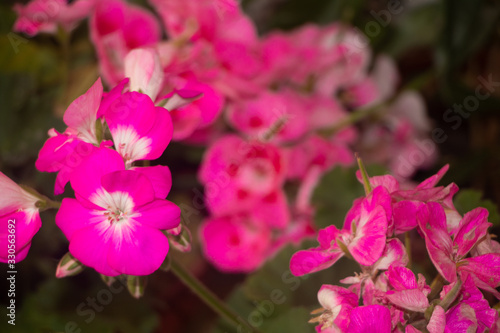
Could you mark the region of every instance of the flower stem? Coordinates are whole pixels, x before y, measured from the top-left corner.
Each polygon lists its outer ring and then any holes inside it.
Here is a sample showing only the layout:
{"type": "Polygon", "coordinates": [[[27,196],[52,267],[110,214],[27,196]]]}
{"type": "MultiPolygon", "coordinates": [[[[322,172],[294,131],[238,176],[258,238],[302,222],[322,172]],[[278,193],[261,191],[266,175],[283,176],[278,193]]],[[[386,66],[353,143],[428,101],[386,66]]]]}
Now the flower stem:
{"type": "Polygon", "coordinates": [[[246,332],[261,333],[232,310],[200,281],[188,271],[174,260],[171,258],[170,265],[170,270],[194,293],[208,306],[216,313],[234,326],[239,327],[244,326],[246,332]]]}
{"type": "Polygon", "coordinates": [[[369,181],[369,177],[366,170],[364,165],[358,153],[355,153],[355,157],[356,157],[359,168],[360,171],[362,176],[365,193],[368,196],[371,192],[372,190],[371,185],[369,181]]]}

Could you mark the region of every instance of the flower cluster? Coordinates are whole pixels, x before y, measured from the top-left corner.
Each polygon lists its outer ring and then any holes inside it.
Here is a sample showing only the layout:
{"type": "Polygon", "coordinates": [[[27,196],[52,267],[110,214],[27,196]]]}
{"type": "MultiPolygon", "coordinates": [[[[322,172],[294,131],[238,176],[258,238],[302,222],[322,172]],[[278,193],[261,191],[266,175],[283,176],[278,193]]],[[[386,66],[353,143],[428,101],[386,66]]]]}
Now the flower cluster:
{"type": "MultiPolygon", "coordinates": [[[[169,248],[166,231],[179,227],[181,209],[166,199],[172,184],[170,169],[165,166],[137,166],[133,163],[140,160],[153,160],[161,155],[171,140],[172,125],[169,113],[165,108],[155,106],[149,95],[131,90],[128,79],[123,81],[108,93],[104,93],[100,78],[86,93],[78,98],[69,106],[64,115],[64,122],[68,127],[62,134],[53,129],[49,131],[50,137],[40,151],[36,166],[40,171],[58,172],[55,188],[55,194],[63,194],[65,185],[69,182],[75,193],[75,198],[64,198],[56,217],[56,222],[70,242],[69,249],[71,254],[84,265],[91,267],[106,276],[126,275],[148,275],[158,269],[165,259],[169,248]],[[112,140],[106,140],[106,129],[112,140]]],[[[131,76],[131,83],[140,80],[144,75],[131,76]]]]}
{"type": "Polygon", "coordinates": [[[323,308],[313,313],[320,315],[310,322],[318,323],[317,332],[416,332],[497,331],[498,312],[491,307],[479,289],[500,298],[496,288],[500,286],[500,244],[491,239],[487,231],[491,225],[488,221],[488,210],[479,207],[461,216],[453,206],[452,198],[459,188],[453,183],[445,187],[436,185],[446,171],[448,166],[412,189],[401,189],[397,180],[389,175],[366,178],[367,195],[354,201],[353,206],[347,213],[342,230],[332,225],[318,232],[319,247],[294,253],[290,262],[290,269],[294,275],[299,276],[328,268],[345,255],[360,264],[361,272],[340,282],[351,286],[346,288],[332,285],[323,285],[318,294],[318,299],[323,308]],[[415,275],[409,268],[409,254],[399,236],[417,229],[422,236],[430,258],[439,274],[430,287],[422,274],[415,275]]]}
{"type": "MultiPolygon", "coordinates": [[[[95,47],[102,77],[111,86],[122,87],[124,78],[130,78],[129,89],[147,94],[155,104],[168,108],[172,125],[172,139],[209,146],[199,172],[199,179],[205,187],[206,204],[210,215],[202,224],[201,239],[205,254],[217,267],[226,271],[250,271],[258,267],[282,245],[311,236],[313,229],[310,196],[321,176],[335,165],[353,164],[353,149],[362,152],[366,160],[387,165],[400,180],[409,178],[418,168],[427,166],[435,157],[435,146],[428,140],[424,158],[414,158],[421,148],[416,142],[427,137],[430,127],[425,115],[425,107],[418,94],[406,91],[396,95],[399,77],[395,62],[383,55],[373,57],[367,40],[360,32],[345,24],[336,23],[321,27],[309,24],[288,32],[274,31],[260,37],[253,22],[243,13],[236,0],[149,0],[161,20],[143,8],[122,0],[96,1],[79,0],[70,5],[61,6],[61,15],[54,16],[48,27],[33,31],[53,31],[56,24],[68,31],[80,18],[64,14],[78,6],[87,6],[80,12],[89,16],[90,38],[95,47]],[[377,120],[366,120],[357,128],[353,124],[361,114],[370,114],[370,110],[379,112],[377,120]],[[288,200],[283,192],[286,183],[299,184],[296,197],[288,200]]],[[[153,159],[144,151],[145,140],[138,137],[133,147],[121,141],[125,135],[123,120],[111,115],[97,116],[105,120],[111,130],[116,150],[124,157],[127,169],[137,159],[153,159]]],[[[91,128],[78,134],[82,140],[71,142],[80,150],[108,144],[96,137],[91,128]]],[[[47,171],[59,171],[56,193],[61,193],[73,167],[61,162],[64,167],[41,168],[47,171]]],[[[23,31],[21,22],[34,20],[28,8],[44,1],[34,1],[25,7],[18,7],[20,15],[16,29],[23,31]]],[[[68,135],[53,133],[52,144],[57,147],[68,135]]],[[[121,95],[116,90],[111,96],[121,95]]]]}

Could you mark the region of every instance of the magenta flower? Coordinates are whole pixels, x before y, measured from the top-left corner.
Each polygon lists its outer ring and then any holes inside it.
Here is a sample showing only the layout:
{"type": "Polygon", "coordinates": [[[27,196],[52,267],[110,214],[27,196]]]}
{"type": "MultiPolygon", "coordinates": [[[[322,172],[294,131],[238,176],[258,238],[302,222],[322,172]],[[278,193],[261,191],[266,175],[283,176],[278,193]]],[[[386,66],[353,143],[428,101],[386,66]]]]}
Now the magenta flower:
{"type": "Polygon", "coordinates": [[[320,333],[343,332],[348,328],[350,321],[350,315],[352,311],[358,304],[358,296],[347,289],[333,285],[322,285],[318,293],[318,300],[322,307],[320,309],[313,311],[313,314],[321,313],[319,316],[314,318],[309,321],[311,323],[319,323],[315,330],[320,333]]]}
{"type": "Polygon", "coordinates": [[[2,173],[0,171],[0,190],[1,194],[0,199],[0,262],[9,263],[19,262],[25,258],[31,245],[31,241],[33,237],[38,231],[41,226],[41,222],[39,214],[39,208],[35,205],[40,199],[26,191],[2,173]]]}
{"type": "Polygon", "coordinates": [[[334,225],[318,231],[318,240],[320,247],[313,249],[299,251],[292,256],[290,264],[291,271],[294,275],[298,276],[314,272],[328,268],[344,255],[346,250],[360,265],[369,266],[377,262],[381,256],[386,246],[386,237],[388,222],[391,218],[390,196],[384,187],[380,186],[372,191],[369,196],[361,201],[356,201],[353,207],[347,215],[345,220],[343,230],[338,230],[334,225]]]}
{"type": "MultiPolygon", "coordinates": [[[[56,216],[56,222],[70,242],[69,249],[72,255],[84,264],[107,276],[115,276],[120,274],[135,275],[148,275],[158,269],[166,257],[169,247],[167,236],[161,231],[177,227],[180,221],[180,209],[173,203],[157,196],[151,181],[144,173],[133,170],[126,170],[122,157],[115,151],[105,148],[100,148],[75,169],[70,181],[75,193],[76,199],[65,198],[56,216]]],[[[162,188],[170,187],[167,183],[162,188]]]]}
{"type": "Polygon", "coordinates": [[[95,151],[100,144],[110,147],[111,143],[107,141],[101,143],[99,137],[102,137],[102,132],[97,132],[96,122],[100,122],[98,114],[103,93],[103,87],[100,79],[98,79],[87,92],[73,101],[65,112],[63,120],[68,127],[63,133],[58,133],[54,128],[49,131],[50,138],[45,143],[39,153],[35,166],[39,171],[48,172],[59,172],[57,176],[54,190],[55,194],[60,194],[64,192],[64,188],[70,178],[72,171],[86,158],[95,151]]]}
{"type": "Polygon", "coordinates": [[[68,31],[74,28],[78,22],[88,16],[93,8],[95,0],[77,0],[70,4],[65,0],[31,0],[27,5],[15,4],[14,9],[19,16],[14,25],[13,29],[27,34],[33,36],[41,32],[52,33],[56,33],[58,25],[68,31]]]}
{"type": "Polygon", "coordinates": [[[386,298],[393,304],[400,308],[417,312],[424,312],[429,307],[429,303],[427,297],[431,290],[425,283],[425,278],[420,274],[418,282],[413,272],[406,267],[398,266],[400,267],[391,266],[386,273],[388,281],[393,289],[386,293],[386,298]]]}
{"type": "Polygon", "coordinates": [[[215,217],[205,220],[201,228],[200,233],[202,240],[201,244],[206,258],[222,271],[229,272],[251,272],[260,266],[268,256],[271,243],[271,232],[269,228],[264,225],[259,221],[255,221],[252,216],[240,214],[239,215],[220,217],[215,217]]]}
{"type": "Polygon", "coordinates": [[[470,275],[478,287],[491,292],[500,297],[500,294],[494,289],[500,285],[500,253],[489,253],[474,257],[467,257],[472,248],[486,236],[491,223],[487,222],[488,212],[485,208],[477,208],[466,214],[460,222],[456,232],[450,235],[444,210],[438,203],[430,202],[420,208],[417,214],[420,230],[424,235],[429,256],[441,275],[450,283],[456,282],[459,275],[463,282],[470,275]]]}
{"type": "Polygon", "coordinates": [[[121,154],[128,168],[133,161],[145,159],[152,160],[160,157],[169,143],[172,137],[172,123],[169,113],[164,109],[160,107],[156,107],[152,101],[147,95],[136,92],[126,92],[118,97],[110,103],[109,107],[104,112],[104,118],[110,130],[116,150],[121,154]]]}
{"type": "Polygon", "coordinates": [[[109,0],[96,2],[95,10],[90,19],[90,34],[98,56],[101,74],[107,83],[111,85],[117,85],[124,77],[124,60],[129,51],[133,49],[154,44],[160,40],[161,36],[161,30],[155,16],[142,8],[120,0],[109,0]]]}
{"type": "MultiPolygon", "coordinates": [[[[227,135],[214,143],[206,152],[199,173],[199,178],[206,187],[205,192],[205,199],[211,213],[217,215],[226,215],[238,212],[253,210],[257,203],[267,198],[274,199],[273,193],[280,189],[285,177],[286,165],[280,149],[274,145],[255,141],[246,141],[234,135],[227,135]]],[[[278,205],[287,204],[280,199],[284,196],[277,196],[275,201],[278,205]]]]}

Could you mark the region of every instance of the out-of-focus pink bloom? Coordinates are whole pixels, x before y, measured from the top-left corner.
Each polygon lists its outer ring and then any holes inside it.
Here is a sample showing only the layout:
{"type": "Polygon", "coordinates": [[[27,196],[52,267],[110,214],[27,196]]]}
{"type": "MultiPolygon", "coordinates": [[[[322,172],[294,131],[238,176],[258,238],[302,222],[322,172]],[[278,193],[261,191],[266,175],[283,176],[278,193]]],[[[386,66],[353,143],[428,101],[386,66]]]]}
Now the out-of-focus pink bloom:
{"type": "Polygon", "coordinates": [[[318,293],[318,300],[323,309],[321,315],[309,321],[320,324],[315,328],[318,333],[341,332],[346,331],[350,323],[350,315],[352,311],[358,304],[358,296],[352,292],[342,287],[331,285],[322,285],[322,286],[318,293]]]}
{"type": "Polygon", "coordinates": [[[500,294],[494,289],[500,285],[500,254],[494,253],[489,253],[474,257],[466,258],[470,251],[487,234],[487,230],[492,224],[487,222],[488,212],[483,208],[477,208],[466,214],[460,222],[459,227],[454,234],[450,235],[448,231],[444,209],[437,203],[431,202],[420,208],[417,214],[420,229],[425,237],[426,245],[430,258],[442,276],[450,283],[457,281],[458,274],[463,281],[470,275],[473,279],[477,287],[491,292],[500,297],[500,294]]]}
{"type": "Polygon", "coordinates": [[[291,179],[303,179],[311,168],[316,166],[320,168],[322,172],[326,172],[336,165],[349,166],[355,161],[352,153],[347,144],[335,138],[328,140],[317,135],[313,135],[308,137],[294,146],[287,149],[288,169],[288,173],[287,177],[291,179]]]}
{"type": "Polygon", "coordinates": [[[95,0],[79,0],[69,3],[65,0],[31,0],[27,5],[15,4],[14,9],[19,16],[14,25],[13,30],[28,34],[32,37],[40,32],[52,33],[56,33],[58,25],[67,31],[72,30],[78,22],[89,15],[95,4],[95,0]]]}
{"type": "Polygon", "coordinates": [[[363,137],[361,138],[359,150],[362,151],[366,161],[385,164],[389,164],[392,172],[397,179],[407,179],[414,174],[416,170],[429,167],[436,158],[438,151],[434,142],[427,137],[431,127],[425,111],[425,104],[421,96],[414,92],[405,92],[390,106],[384,117],[384,121],[385,125],[378,125],[372,126],[363,132],[363,137]]]}
{"type": "Polygon", "coordinates": [[[200,233],[202,241],[201,243],[204,253],[208,260],[221,270],[227,272],[251,272],[260,266],[268,256],[271,243],[271,234],[270,229],[261,223],[254,220],[252,216],[246,215],[235,215],[223,217],[213,217],[204,221],[200,233]]]}
{"type": "Polygon", "coordinates": [[[90,34],[98,56],[101,73],[107,83],[113,86],[117,84],[125,77],[124,68],[124,60],[129,51],[136,48],[148,46],[156,43],[160,40],[161,34],[160,26],[153,15],[140,7],[118,0],[111,0],[98,2],[90,19],[90,34]]]}
{"type": "Polygon", "coordinates": [[[205,197],[209,210],[216,215],[225,215],[244,210],[254,210],[255,199],[263,198],[279,189],[284,181],[286,169],[283,157],[278,147],[271,144],[254,141],[246,141],[234,135],[227,135],[214,143],[206,152],[199,173],[200,180],[205,186],[205,197]]]}
{"type": "Polygon", "coordinates": [[[381,256],[385,248],[386,242],[387,224],[391,217],[390,209],[390,198],[385,188],[380,186],[374,189],[369,196],[356,204],[353,207],[346,217],[343,230],[338,230],[334,225],[318,231],[318,240],[320,247],[312,249],[299,251],[292,256],[290,263],[290,268],[292,273],[297,276],[314,272],[328,268],[344,255],[344,251],[348,251],[357,262],[365,266],[369,266],[375,263],[381,256]]]}
{"type": "Polygon", "coordinates": [[[33,237],[38,231],[41,226],[41,222],[39,214],[39,209],[36,204],[40,199],[26,191],[2,173],[0,171],[0,190],[1,194],[0,199],[0,262],[9,263],[19,262],[25,258],[31,245],[31,241],[33,237]]]}
{"type": "Polygon", "coordinates": [[[369,305],[367,306],[362,306],[354,308],[351,312],[350,317],[350,323],[346,332],[355,333],[365,333],[369,332],[378,333],[390,333],[392,329],[391,315],[390,311],[387,307],[380,305],[369,305]]]}
{"type": "Polygon", "coordinates": [[[210,41],[214,41],[222,39],[235,40],[241,39],[246,40],[255,40],[257,36],[255,28],[252,22],[242,12],[236,0],[202,0],[198,1],[192,0],[185,1],[167,0],[150,0],[151,4],[155,7],[163,20],[167,32],[170,37],[186,37],[195,40],[200,39],[206,39],[210,41]]]}
{"type": "Polygon", "coordinates": [[[279,126],[276,133],[273,136],[273,141],[280,142],[285,142],[298,139],[310,130],[308,123],[308,116],[306,115],[304,105],[296,93],[290,91],[272,92],[264,92],[252,99],[245,99],[235,103],[228,109],[228,116],[231,123],[236,129],[248,136],[256,138],[263,138],[270,130],[274,126],[279,126]],[[283,123],[278,125],[281,121],[283,123]]]}
{"type": "Polygon", "coordinates": [[[175,88],[179,93],[186,92],[196,92],[195,98],[202,94],[200,98],[193,99],[190,103],[170,108],[167,105],[165,106],[170,112],[174,126],[173,138],[176,140],[182,140],[188,138],[196,130],[207,127],[215,121],[222,111],[224,103],[224,98],[221,94],[208,84],[199,81],[192,75],[185,75],[185,77],[176,77],[175,88]]]}
{"type": "Polygon", "coordinates": [[[177,227],[180,221],[180,208],[171,202],[157,197],[157,193],[151,182],[143,173],[132,170],[125,170],[124,160],[116,151],[102,147],[76,168],[71,177],[71,185],[75,191],[76,199],[65,198],[56,216],[56,223],[70,241],[69,249],[72,255],[85,265],[93,268],[100,273],[109,276],[115,276],[120,274],[135,275],[148,275],[158,269],[165,259],[169,247],[167,237],[161,231],[177,227]]]}
{"type": "Polygon", "coordinates": [[[164,74],[161,66],[159,57],[156,51],[150,48],[139,48],[131,51],[126,55],[124,62],[124,71],[125,77],[129,78],[129,88],[131,91],[135,91],[143,93],[149,96],[153,102],[155,101],[162,87],[164,74]]]}
{"type": "Polygon", "coordinates": [[[149,97],[144,94],[136,92],[127,92],[113,100],[105,112],[104,117],[111,133],[116,150],[120,153],[127,165],[130,166],[133,161],[145,159],[151,160],[160,157],[170,141],[172,137],[172,122],[169,114],[164,108],[156,107],[149,97]]]}
{"type": "Polygon", "coordinates": [[[39,171],[48,172],[59,172],[57,176],[54,190],[55,194],[60,194],[64,192],[64,188],[70,178],[72,171],[76,167],[87,157],[96,150],[99,145],[106,146],[110,146],[109,142],[100,142],[103,134],[102,126],[100,126],[99,132],[96,124],[101,121],[98,117],[98,113],[103,93],[103,86],[99,78],[88,91],[70,104],[64,115],[64,122],[68,127],[62,134],[53,129],[49,130],[49,138],[40,151],[35,166],[39,171]]]}

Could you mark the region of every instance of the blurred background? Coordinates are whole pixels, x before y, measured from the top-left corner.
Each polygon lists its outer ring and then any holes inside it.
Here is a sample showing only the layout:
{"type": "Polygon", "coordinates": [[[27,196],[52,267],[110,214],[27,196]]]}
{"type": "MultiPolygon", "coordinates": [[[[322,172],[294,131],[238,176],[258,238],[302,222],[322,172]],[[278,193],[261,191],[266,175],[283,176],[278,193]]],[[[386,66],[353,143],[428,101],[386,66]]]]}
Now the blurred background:
{"type": "MultiPolygon", "coordinates": [[[[491,209],[492,219],[498,222],[496,212],[500,200],[500,2],[495,0],[413,0],[409,1],[313,0],[244,0],[241,5],[255,23],[260,34],[276,30],[289,30],[307,23],[327,24],[338,20],[355,26],[369,38],[374,53],[389,55],[395,59],[401,76],[401,86],[407,85],[419,91],[425,99],[429,116],[441,139],[436,143],[440,155],[432,168],[419,171],[414,177],[415,181],[423,180],[449,162],[450,169],[440,184],[456,183],[462,189],[467,189],[458,199],[457,208],[467,210],[481,204],[491,209]]],[[[5,318],[0,324],[1,332],[91,332],[234,332],[233,328],[217,322],[216,316],[169,272],[157,272],[150,277],[145,296],[137,301],[124,290],[113,295],[109,305],[93,308],[89,304],[105,286],[96,273],[89,269],[77,276],[58,280],[54,275],[58,261],[67,251],[67,241],[54,223],[54,212],[43,212],[43,227],[35,237],[29,256],[18,267],[16,294],[16,327],[7,327],[5,318]]],[[[57,37],[43,34],[31,37],[12,32],[12,27],[16,18],[11,6],[20,1],[3,0],[0,7],[0,170],[17,182],[30,186],[47,195],[52,194],[55,174],[39,173],[33,164],[50,128],[63,129],[62,115],[69,103],[88,89],[98,76],[97,61],[85,21],[73,33],[68,47],[61,47],[57,37]]],[[[222,298],[230,298],[231,306],[250,321],[258,322],[263,332],[313,332],[312,325],[307,324],[308,312],[317,305],[316,293],[321,284],[347,275],[349,264],[339,265],[341,272],[329,271],[312,276],[306,280],[283,275],[287,270],[289,258],[296,249],[287,247],[260,270],[250,276],[220,273],[203,259],[196,241],[196,229],[205,212],[194,210],[182,216],[195,238],[191,254],[174,254],[222,298]],[[274,303],[268,317],[265,310],[253,312],[264,304],[274,290],[282,290],[285,304],[274,303]]],[[[169,198],[189,212],[196,189],[202,189],[195,176],[204,148],[171,142],[160,161],[169,166],[174,176],[174,187],[169,198]]],[[[353,182],[338,180],[343,176],[332,174],[329,179],[339,189],[339,198],[316,194],[317,200],[344,200],[348,202],[359,193],[352,193],[353,182]]],[[[0,299],[5,305],[7,285],[3,282],[0,299]]],[[[147,8],[147,1],[133,1],[147,8]]]]}

